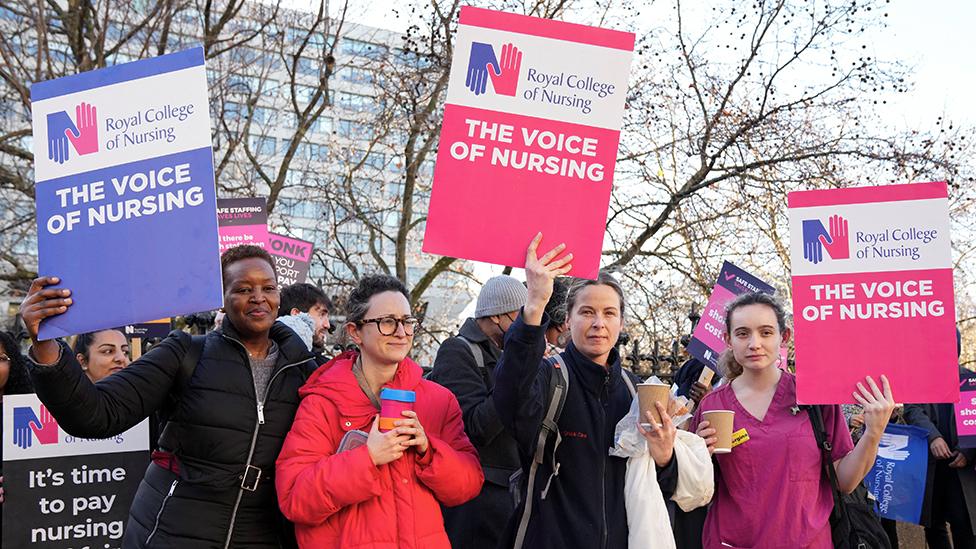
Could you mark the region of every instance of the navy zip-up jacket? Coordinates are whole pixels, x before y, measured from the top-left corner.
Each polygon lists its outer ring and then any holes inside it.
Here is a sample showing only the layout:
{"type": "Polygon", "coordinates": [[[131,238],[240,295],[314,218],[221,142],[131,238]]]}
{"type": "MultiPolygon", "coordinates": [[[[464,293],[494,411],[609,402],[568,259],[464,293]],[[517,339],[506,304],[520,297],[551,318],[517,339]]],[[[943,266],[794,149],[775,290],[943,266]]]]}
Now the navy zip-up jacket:
{"type": "MultiPolygon", "coordinates": [[[[608,360],[610,367],[605,368],[587,359],[571,343],[562,355],[569,370],[569,390],[558,424],[562,439],[556,457],[560,467],[545,500],[541,500],[541,493],[554,468],[548,459],[556,437],[547,440],[547,459],[538,468],[535,493],[528,496],[534,498],[532,514],[523,546],[529,548],[563,548],[567,547],[621,549],[628,548],[628,531],[624,497],[626,459],[609,456],[617,423],[630,409],[632,396],[621,375],[629,375],[636,385],[639,381],[631,372],[622,371],[617,351],[613,350],[608,360]]],[[[548,402],[550,375],[555,375],[553,367],[543,360],[546,345],[544,335],[549,319],[545,315],[541,326],[526,325],[521,314],[506,333],[504,352],[495,369],[496,379],[493,398],[502,422],[516,439],[523,473],[528,474],[548,402]]],[[[665,498],[673,494],[677,481],[677,466],[673,457],[667,466],[658,469],[658,480],[665,498]]],[[[521,505],[507,527],[505,547],[512,547],[522,511],[521,505]]],[[[524,503],[526,482],[523,478],[522,486],[524,503]]]]}

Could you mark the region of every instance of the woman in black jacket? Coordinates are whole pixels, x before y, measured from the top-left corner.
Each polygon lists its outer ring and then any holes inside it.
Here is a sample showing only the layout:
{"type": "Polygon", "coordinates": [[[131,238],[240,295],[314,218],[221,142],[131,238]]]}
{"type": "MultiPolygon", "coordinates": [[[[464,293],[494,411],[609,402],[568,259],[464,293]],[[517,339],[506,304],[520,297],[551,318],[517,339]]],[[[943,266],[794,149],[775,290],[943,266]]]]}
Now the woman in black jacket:
{"type": "MultiPolygon", "coordinates": [[[[542,237],[540,233],[529,246],[525,269],[529,296],[521,313],[506,333],[504,351],[495,370],[496,380],[492,396],[501,421],[517,441],[523,475],[519,488],[524,499],[507,528],[505,547],[542,549],[572,547],[603,549],[626,549],[628,545],[628,522],[623,495],[627,459],[609,455],[617,423],[628,413],[633,399],[630,387],[638,382],[634,375],[622,369],[616,346],[623,324],[625,305],[622,289],[612,277],[601,272],[597,280],[580,281],[569,290],[566,301],[571,342],[560,356],[569,380],[563,407],[554,427],[542,423],[552,402],[549,397],[552,376],[560,376],[553,363],[542,360],[546,349],[545,335],[549,320],[543,310],[553,291],[553,279],[569,272],[572,254],[559,257],[566,247],[562,244],[540,257],[536,253],[542,237]],[[542,462],[532,467],[541,429],[555,429],[560,437],[548,437],[542,462]]],[[[656,465],[657,481],[666,500],[676,490],[678,465],[674,457],[675,427],[664,409],[659,407],[664,426],[653,424],[645,436],[651,457],[656,465]]]]}
{"type": "Polygon", "coordinates": [[[69,290],[44,288],[59,281],[52,277],[36,278],[20,309],[31,338],[32,376],[37,394],[67,433],[80,437],[104,438],[127,430],[160,409],[165,409],[169,419],[131,508],[123,545],[127,548],[156,547],[204,548],[223,547],[276,548],[293,544],[293,531],[278,513],[273,478],[275,460],[293,420],[298,404],[297,390],[316,366],[302,340],[290,329],[276,321],[279,295],[272,258],[257,246],[242,246],[229,249],[221,259],[226,317],[221,329],[196,342],[183,332],[175,332],[127,368],[93,385],[69,350],[53,340],[37,341],[40,320],[66,311],[71,304],[69,290]]]}

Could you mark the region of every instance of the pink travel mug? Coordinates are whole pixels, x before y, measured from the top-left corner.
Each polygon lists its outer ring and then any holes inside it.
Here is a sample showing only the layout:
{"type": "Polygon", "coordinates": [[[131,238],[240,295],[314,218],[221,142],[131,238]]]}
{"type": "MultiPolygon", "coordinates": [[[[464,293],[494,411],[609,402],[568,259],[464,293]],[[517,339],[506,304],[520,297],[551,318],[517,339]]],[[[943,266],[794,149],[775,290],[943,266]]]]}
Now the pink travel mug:
{"type": "Polygon", "coordinates": [[[416,393],[413,391],[383,388],[380,395],[381,403],[381,408],[379,424],[379,431],[386,432],[395,428],[394,422],[403,418],[402,411],[413,410],[414,403],[416,399],[416,393]]]}

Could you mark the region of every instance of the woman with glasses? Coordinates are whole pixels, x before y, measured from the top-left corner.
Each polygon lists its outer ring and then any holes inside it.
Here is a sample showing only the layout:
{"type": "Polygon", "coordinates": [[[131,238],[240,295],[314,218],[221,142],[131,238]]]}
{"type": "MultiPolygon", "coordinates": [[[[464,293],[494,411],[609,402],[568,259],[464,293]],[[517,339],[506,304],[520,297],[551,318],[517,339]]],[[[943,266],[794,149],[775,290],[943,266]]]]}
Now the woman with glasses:
{"type": "Polygon", "coordinates": [[[456,506],[477,496],[484,480],[476,452],[466,436],[459,405],[450,391],[422,378],[422,368],[407,357],[420,321],[411,315],[408,291],[398,279],[380,274],[364,278],[348,298],[346,333],[359,346],[359,352],[349,351],[338,356],[315,372],[299,392],[303,400],[277,461],[276,482],[280,507],[287,518],[294,522],[300,547],[316,548],[364,546],[450,548],[439,505],[456,506]],[[384,432],[379,429],[380,393],[384,388],[415,392],[413,411],[404,411],[392,430],[384,432]]]}

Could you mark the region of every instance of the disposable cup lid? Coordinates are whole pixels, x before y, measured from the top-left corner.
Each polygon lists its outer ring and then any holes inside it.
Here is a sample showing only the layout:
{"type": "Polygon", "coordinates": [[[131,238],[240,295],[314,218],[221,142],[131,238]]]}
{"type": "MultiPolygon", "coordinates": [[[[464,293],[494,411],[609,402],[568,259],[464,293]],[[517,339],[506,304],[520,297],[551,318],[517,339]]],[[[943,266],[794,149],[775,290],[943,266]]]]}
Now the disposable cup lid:
{"type": "Polygon", "coordinates": [[[416,402],[416,394],[414,391],[383,388],[380,394],[380,400],[393,400],[403,402],[416,402]]]}

